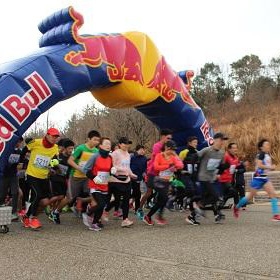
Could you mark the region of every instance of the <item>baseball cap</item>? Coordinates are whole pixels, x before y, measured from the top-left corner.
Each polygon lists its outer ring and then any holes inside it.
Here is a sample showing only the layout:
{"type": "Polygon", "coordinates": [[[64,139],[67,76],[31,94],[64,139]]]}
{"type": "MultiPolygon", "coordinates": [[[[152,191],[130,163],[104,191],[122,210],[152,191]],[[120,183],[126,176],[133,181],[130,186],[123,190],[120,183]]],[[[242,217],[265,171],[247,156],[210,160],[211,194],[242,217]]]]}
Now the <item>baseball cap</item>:
{"type": "Polygon", "coordinates": [[[176,143],[172,140],[170,140],[166,142],[165,145],[166,147],[174,150],[177,149],[176,143]]]}
{"type": "Polygon", "coordinates": [[[132,144],[132,140],[131,142],[127,137],[121,137],[119,140],[119,144],[132,144]]]}
{"type": "Polygon", "coordinates": [[[55,128],[49,128],[47,132],[47,134],[51,135],[52,136],[60,136],[60,132],[55,128]]]}
{"type": "Polygon", "coordinates": [[[228,140],[229,138],[225,135],[222,133],[219,132],[215,134],[213,138],[213,139],[217,139],[228,140]]]}

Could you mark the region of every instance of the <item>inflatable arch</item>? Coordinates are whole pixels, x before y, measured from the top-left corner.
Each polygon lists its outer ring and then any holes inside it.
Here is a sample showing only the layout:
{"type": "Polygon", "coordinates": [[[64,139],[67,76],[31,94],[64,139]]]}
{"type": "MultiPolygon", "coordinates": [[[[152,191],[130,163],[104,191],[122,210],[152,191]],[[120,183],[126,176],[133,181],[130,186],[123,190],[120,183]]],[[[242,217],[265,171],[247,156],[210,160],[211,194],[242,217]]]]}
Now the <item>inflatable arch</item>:
{"type": "Polygon", "coordinates": [[[85,35],[79,35],[78,30],[83,24],[83,16],[70,7],[54,13],[39,24],[39,29],[42,34],[39,45],[40,49],[27,57],[0,65],[0,154],[1,158],[0,167],[0,174],[16,141],[32,124],[39,116],[58,102],[64,100],[82,92],[90,91],[95,98],[106,106],[113,108],[121,108],[134,107],[160,128],[169,128],[173,130],[175,140],[179,146],[183,147],[188,136],[197,135],[201,146],[208,145],[212,140],[212,133],[202,111],[197,105],[189,94],[193,72],[191,71],[174,72],[159,52],[155,45],[147,35],[139,32],[132,32],[113,34],[85,35]]]}

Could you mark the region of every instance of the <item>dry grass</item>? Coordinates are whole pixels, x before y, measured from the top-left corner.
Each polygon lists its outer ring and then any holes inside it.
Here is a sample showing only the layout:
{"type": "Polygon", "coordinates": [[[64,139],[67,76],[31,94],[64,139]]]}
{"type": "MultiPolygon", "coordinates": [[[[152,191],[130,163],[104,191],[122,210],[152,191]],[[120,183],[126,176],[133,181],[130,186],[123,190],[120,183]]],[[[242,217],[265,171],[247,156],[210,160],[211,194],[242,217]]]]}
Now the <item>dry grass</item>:
{"type": "Polygon", "coordinates": [[[230,141],[236,142],[238,144],[241,158],[247,159],[253,164],[257,151],[256,144],[260,139],[265,138],[271,142],[272,149],[271,153],[273,161],[280,167],[280,101],[276,101],[269,104],[240,104],[234,105],[232,104],[224,107],[220,113],[218,113],[214,116],[210,117],[210,121],[216,131],[221,131],[225,133],[230,137],[230,141]]]}

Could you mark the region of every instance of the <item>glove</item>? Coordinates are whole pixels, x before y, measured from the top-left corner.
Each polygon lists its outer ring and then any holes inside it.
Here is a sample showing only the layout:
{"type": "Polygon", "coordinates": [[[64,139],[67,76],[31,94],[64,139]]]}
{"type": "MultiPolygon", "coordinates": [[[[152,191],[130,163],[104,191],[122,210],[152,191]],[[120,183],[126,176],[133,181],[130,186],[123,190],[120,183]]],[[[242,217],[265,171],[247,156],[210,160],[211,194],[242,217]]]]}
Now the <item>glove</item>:
{"type": "Polygon", "coordinates": [[[51,160],[49,165],[53,168],[54,167],[59,165],[59,161],[56,159],[52,159],[54,160],[51,160]]]}
{"type": "Polygon", "coordinates": [[[112,167],[110,172],[113,176],[114,175],[117,173],[117,169],[114,167],[112,167]]]}

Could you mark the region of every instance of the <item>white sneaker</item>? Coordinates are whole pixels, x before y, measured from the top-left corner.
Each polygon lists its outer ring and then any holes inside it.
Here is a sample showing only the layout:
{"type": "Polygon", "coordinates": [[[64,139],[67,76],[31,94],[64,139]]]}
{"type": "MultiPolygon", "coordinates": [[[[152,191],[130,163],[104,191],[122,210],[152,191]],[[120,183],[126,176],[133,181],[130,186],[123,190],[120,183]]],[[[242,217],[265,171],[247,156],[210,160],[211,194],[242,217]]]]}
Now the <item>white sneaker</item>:
{"type": "Polygon", "coordinates": [[[131,221],[127,218],[128,219],[123,220],[121,224],[121,227],[131,227],[129,226],[133,225],[133,221],[131,221]]]}
{"type": "Polygon", "coordinates": [[[85,226],[89,227],[93,222],[93,218],[89,216],[85,213],[82,213],[83,222],[85,226]]]}

